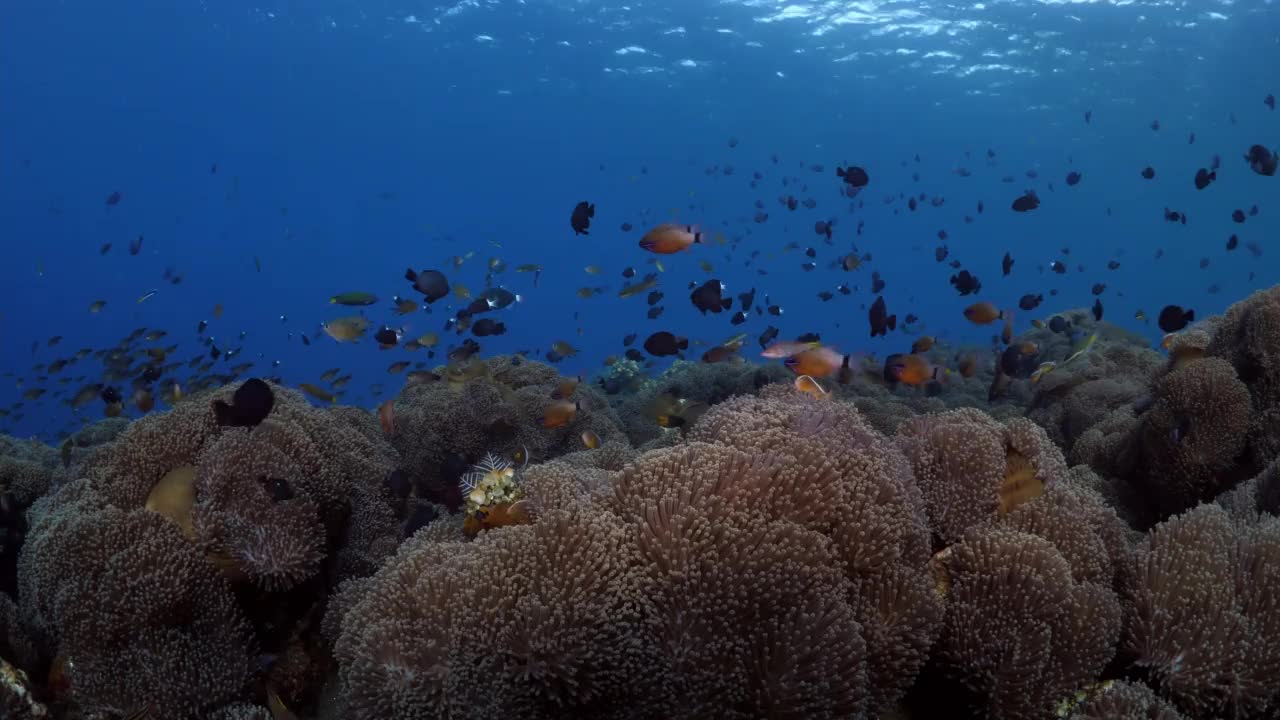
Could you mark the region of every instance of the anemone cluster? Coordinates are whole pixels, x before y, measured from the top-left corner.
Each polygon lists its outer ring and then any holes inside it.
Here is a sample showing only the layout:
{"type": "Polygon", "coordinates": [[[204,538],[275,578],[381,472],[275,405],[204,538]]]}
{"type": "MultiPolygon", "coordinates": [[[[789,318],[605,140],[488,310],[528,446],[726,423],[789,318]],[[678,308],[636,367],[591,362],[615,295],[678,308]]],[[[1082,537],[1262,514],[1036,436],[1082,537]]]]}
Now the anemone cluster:
{"type": "MultiPolygon", "coordinates": [[[[60,447],[0,437],[0,710],[14,718],[924,718],[1271,718],[1280,714],[1280,338],[1280,288],[1261,292],[1170,340],[1167,358],[1102,324],[1092,352],[989,406],[981,375],[935,397],[858,380],[821,399],[795,390],[777,368],[681,363],[651,380],[629,367],[577,385],[540,363],[498,357],[400,392],[390,427],[364,409],[312,407],[296,392],[253,380],[185,399],[170,412],[89,427],[60,447]],[[675,396],[705,409],[688,425],[664,427],[645,414],[655,402],[675,396]],[[553,428],[538,419],[549,398],[572,393],[577,413],[553,428]]],[[[1051,352],[1058,339],[1042,333],[1028,340],[1051,352]]]]}

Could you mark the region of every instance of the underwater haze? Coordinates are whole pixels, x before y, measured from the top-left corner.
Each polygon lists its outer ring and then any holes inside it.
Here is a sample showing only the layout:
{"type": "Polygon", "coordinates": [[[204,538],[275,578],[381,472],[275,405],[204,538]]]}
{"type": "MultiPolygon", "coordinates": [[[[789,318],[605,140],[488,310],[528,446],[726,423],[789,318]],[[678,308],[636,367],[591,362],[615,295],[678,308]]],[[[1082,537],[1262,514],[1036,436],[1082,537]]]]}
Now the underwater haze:
{"type": "MultiPolygon", "coordinates": [[[[522,351],[544,362],[551,351],[561,375],[589,374],[661,330],[689,340],[688,360],[745,332],[741,354],[756,360],[767,327],[782,341],[813,333],[841,353],[887,357],[923,335],[988,354],[1000,327],[966,321],[964,307],[981,300],[1013,315],[1017,333],[1056,313],[1101,303],[1108,321],[1160,342],[1159,312],[1172,304],[1206,317],[1278,279],[1277,181],[1249,169],[1250,146],[1280,146],[1280,116],[1265,99],[1280,90],[1280,9],[1272,2],[922,2],[475,0],[456,2],[14,2],[0,7],[0,230],[3,234],[1,431],[52,441],[102,416],[108,400],[72,402],[85,387],[119,388],[128,418],[143,414],[129,399],[139,385],[160,396],[255,376],[320,386],[326,369],[352,376],[336,401],[371,409],[398,392],[406,377],[388,367],[435,368],[468,337],[485,357],[522,351]],[[488,286],[507,288],[521,300],[482,316],[502,323],[505,334],[477,337],[456,315],[470,303],[461,285],[475,298],[488,286]],[[394,297],[421,300],[404,270],[440,269],[451,294],[401,316],[391,309],[394,297]],[[670,256],[645,251],[640,237],[665,222],[694,226],[703,241],[670,256]],[[689,291],[715,278],[733,305],[724,312],[699,312],[689,291]],[[336,342],[321,324],[363,313],[372,325],[357,342],[336,342]],[[661,314],[651,319],[645,293],[620,299],[618,290],[657,271],[661,314]],[[898,328],[871,338],[867,311],[880,296],[898,328]],[[587,235],[576,233],[569,218],[583,200],[595,206],[587,235]],[[347,292],[372,293],[376,304],[346,308],[329,298],[347,292]],[[964,269],[982,288],[963,297],[949,279],[964,269]],[[870,182],[855,188],[836,172],[856,165],[870,182]],[[1194,176],[1217,159],[1216,180],[1199,190],[1194,176]],[[373,334],[384,326],[394,331],[395,347],[380,350],[373,334]],[[1011,204],[1031,190],[1040,207],[1016,213],[1011,204]],[[405,350],[405,342],[435,332],[435,347],[405,350]],[[125,369],[106,373],[103,362],[122,347],[125,369]],[[1045,296],[1033,312],[1016,308],[1028,293],[1045,296]],[[755,289],[753,307],[741,307],[739,294],[755,289]]],[[[671,358],[645,353],[655,373],[671,358]]]]}

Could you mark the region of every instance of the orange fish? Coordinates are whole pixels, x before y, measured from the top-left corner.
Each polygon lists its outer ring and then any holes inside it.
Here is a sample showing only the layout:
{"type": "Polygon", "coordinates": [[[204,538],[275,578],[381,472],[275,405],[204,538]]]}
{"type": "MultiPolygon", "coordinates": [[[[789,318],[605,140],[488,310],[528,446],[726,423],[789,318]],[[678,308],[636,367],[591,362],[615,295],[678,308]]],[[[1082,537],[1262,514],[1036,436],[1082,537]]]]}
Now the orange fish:
{"type": "Polygon", "coordinates": [[[393,434],[394,430],[394,406],[392,400],[387,400],[379,406],[377,413],[381,426],[385,434],[389,436],[393,434]]]}
{"type": "Polygon", "coordinates": [[[997,308],[991,302],[977,302],[965,308],[964,313],[965,317],[975,324],[984,325],[992,323],[999,319],[1004,319],[1007,314],[997,308]]]}
{"type": "Polygon", "coordinates": [[[594,432],[589,430],[583,432],[581,438],[585,447],[589,449],[597,449],[600,445],[600,437],[594,432]]]}
{"type": "Polygon", "coordinates": [[[820,343],[814,342],[779,341],[764,349],[760,356],[772,359],[782,359],[790,357],[806,351],[820,347],[820,343]]]}
{"type": "Polygon", "coordinates": [[[842,367],[844,359],[841,354],[828,347],[816,347],[796,354],[786,359],[784,364],[797,375],[807,375],[813,377],[828,377],[835,373],[842,367]]]}
{"type": "Polygon", "coordinates": [[[922,353],[931,349],[934,344],[934,338],[930,336],[923,336],[915,341],[912,346],[911,353],[922,353]]]}
{"type": "Polygon", "coordinates": [[[940,368],[934,366],[921,356],[914,354],[895,354],[888,357],[885,362],[885,373],[887,377],[899,382],[913,386],[920,386],[932,380],[939,379],[940,368]]]}
{"type": "Polygon", "coordinates": [[[541,424],[547,428],[559,428],[571,423],[580,409],[580,403],[563,400],[559,400],[547,406],[541,419],[541,424]]]}
{"type": "Polygon", "coordinates": [[[579,377],[561,380],[551,395],[552,399],[560,400],[564,400],[572,396],[581,380],[579,377]]]}
{"type": "Polygon", "coordinates": [[[973,377],[976,373],[978,368],[978,359],[971,353],[967,353],[959,359],[958,370],[962,377],[967,378],[973,377]]]}
{"type": "Polygon", "coordinates": [[[465,518],[463,529],[465,534],[469,537],[474,537],[484,530],[515,525],[528,524],[531,520],[526,501],[520,500],[512,503],[501,503],[480,508],[465,518]]]}
{"type": "Polygon", "coordinates": [[[668,223],[659,225],[645,234],[639,242],[639,247],[647,251],[659,254],[672,254],[686,250],[693,244],[703,242],[703,234],[690,225],[681,225],[668,223]]]}
{"type": "Polygon", "coordinates": [[[822,387],[816,380],[807,375],[799,375],[794,382],[794,387],[799,391],[820,399],[825,399],[829,397],[829,392],[822,387]]]}
{"type": "Polygon", "coordinates": [[[1038,344],[1032,341],[1026,341],[1021,343],[1019,347],[1021,353],[1025,356],[1031,356],[1036,354],[1039,351],[1038,344]]]}

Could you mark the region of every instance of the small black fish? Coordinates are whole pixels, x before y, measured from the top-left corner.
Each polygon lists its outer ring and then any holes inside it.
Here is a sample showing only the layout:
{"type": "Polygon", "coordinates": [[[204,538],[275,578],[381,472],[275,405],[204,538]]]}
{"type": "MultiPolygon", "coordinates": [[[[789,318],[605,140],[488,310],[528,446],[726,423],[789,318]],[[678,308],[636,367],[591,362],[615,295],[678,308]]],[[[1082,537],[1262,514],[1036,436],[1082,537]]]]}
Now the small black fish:
{"type": "Polygon", "coordinates": [[[377,343],[381,346],[388,347],[396,345],[400,338],[400,334],[395,330],[384,326],[375,333],[374,338],[377,343]]]}
{"type": "Polygon", "coordinates": [[[143,242],[143,235],[140,234],[135,240],[131,241],[129,248],[129,252],[131,256],[137,256],[141,250],[143,242]]]}
{"type": "Polygon", "coordinates": [[[675,355],[689,346],[686,338],[678,337],[667,331],[659,331],[649,336],[643,344],[644,349],[650,354],[658,357],[675,355]]]}
{"type": "Polygon", "coordinates": [[[1050,264],[1050,269],[1054,272],[1058,274],[1065,274],[1066,270],[1065,264],[1059,261],[1052,261],[1050,264]]]}
{"type": "Polygon", "coordinates": [[[1080,173],[1076,171],[1070,171],[1067,175],[1065,179],[1067,186],[1073,186],[1077,185],[1080,181],[1082,177],[1080,173]]]}
{"type": "Polygon", "coordinates": [[[1106,285],[1103,283],[1095,283],[1092,287],[1092,295],[1098,296],[1104,293],[1106,289],[1106,285]]]}
{"type": "Polygon", "coordinates": [[[1194,310],[1185,310],[1177,305],[1168,305],[1163,308],[1158,317],[1158,325],[1164,332],[1169,333],[1180,331],[1195,319],[1195,315],[1194,310]]]}
{"type": "Polygon", "coordinates": [[[431,304],[449,294],[450,290],[448,281],[444,274],[436,270],[424,270],[417,273],[411,268],[406,270],[405,279],[412,283],[415,289],[424,295],[427,303],[431,304]]]}
{"type": "Polygon", "coordinates": [[[1155,178],[1155,170],[1149,166],[1141,171],[1141,176],[1145,179],[1149,180],[1155,178]]]}
{"type": "Polygon", "coordinates": [[[719,314],[724,308],[724,299],[721,294],[725,286],[719,280],[713,278],[694,289],[690,296],[691,303],[704,315],[708,312],[719,314]]]}
{"type": "Polygon", "coordinates": [[[1280,157],[1274,152],[1261,145],[1255,144],[1250,149],[1245,158],[1255,173],[1266,176],[1274,176],[1280,163],[1280,157]]]}
{"type": "Polygon", "coordinates": [[[1110,260],[1107,264],[1108,270],[1115,270],[1120,267],[1120,263],[1115,260],[1110,260]]]}
{"type": "Polygon", "coordinates": [[[471,329],[473,335],[481,337],[499,335],[506,333],[506,327],[504,323],[487,318],[475,322],[471,329]]]}
{"type": "Polygon", "coordinates": [[[1276,106],[1276,100],[1274,94],[1268,94],[1264,99],[1264,103],[1269,109],[1274,111],[1276,106]]]}
{"type": "Polygon", "coordinates": [[[252,378],[242,383],[233,394],[231,404],[221,400],[214,400],[213,407],[216,421],[220,426],[241,427],[256,427],[269,415],[274,405],[274,394],[267,382],[257,378],[252,378]]]}
{"type": "Polygon", "coordinates": [[[775,340],[779,333],[779,328],[769,325],[758,338],[759,345],[763,348],[767,347],[775,340]]]}
{"type": "Polygon", "coordinates": [[[1095,301],[1092,307],[1092,313],[1095,321],[1101,321],[1103,316],[1103,306],[1099,298],[1095,298],[1095,301]]]}
{"type": "Polygon", "coordinates": [[[896,330],[896,326],[897,316],[888,314],[886,305],[883,296],[878,296],[868,311],[868,317],[871,329],[871,337],[882,336],[886,336],[889,330],[896,330]]]}
{"type": "Polygon", "coordinates": [[[1021,309],[1025,311],[1029,311],[1033,310],[1041,304],[1043,300],[1043,295],[1037,294],[1025,294],[1020,299],[1018,304],[1021,309]]]}
{"type": "Polygon", "coordinates": [[[623,339],[623,346],[626,347],[630,346],[635,340],[637,335],[633,333],[626,335],[623,339]]]}
{"type": "Polygon", "coordinates": [[[1003,276],[1008,276],[1015,262],[1014,260],[1008,252],[1006,252],[1003,257],[1002,262],[1002,272],[1003,276]]]}
{"type": "Polygon", "coordinates": [[[1021,196],[1015,199],[1011,206],[1013,211],[1018,212],[1027,212],[1035,209],[1040,206],[1040,201],[1034,191],[1029,190],[1021,196]]]}
{"type": "Polygon", "coordinates": [[[111,206],[117,205],[120,201],[122,197],[121,193],[118,191],[113,191],[108,195],[106,199],[106,205],[111,206]]]}
{"type": "Polygon", "coordinates": [[[1216,172],[1212,172],[1206,169],[1202,168],[1196,171],[1194,178],[1194,184],[1197,190],[1203,190],[1216,179],[1216,172]]]}
{"type": "Polygon", "coordinates": [[[942,245],[935,249],[935,260],[938,262],[943,262],[947,258],[949,254],[949,250],[946,245],[942,245]]]}
{"type": "Polygon", "coordinates": [[[664,311],[664,306],[656,306],[650,308],[647,312],[648,319],[655,319],[659,317],[664,311]]]}
{"type": "Polygon", "coordinates": [[[1243,210],[1239,209],[1235,209],[1232,213],[1231,217],[1234,222],[1239,223],[1244,223],[1246,220],[1246,216],[1243,210]]]}
{"type": "Polygon", "coordinates": [[[850,166],[846,168],[837,167],[836,172],[837,176],[843,179],[845,183],[854,188],[859,188],[864,187],[869,184],[869,175],[863,168],[856,166],[850,166]]]}
{"type": "Polygon", "coordinates": [[[962,296],[973,294],[981,290],[982,285],[979,279],[966,270],[962,270],[957,274],[950,276],[950,282],[962,296]]]}
{"type": "Polygon", "coordinates": [[[1068,320],[1059,314],[1050,319],[1048,326],[1051,331],[1057,333],[1062,333],[1068,331],[1071,326],[1068,320]]]}
{"type": "Polygon", "coordinates": [[[1231,251],[1235,250],[1238,246],[1239,240],[1237,235],[1233,234],[1229,237],[1226,246],[1226,250],[1231,251]]]}
{"type": "Polygon", "coordinates": [[[575,207],[571,215],[571,226],[576,234],[589,235],[589,228],[591,220],[595,214],[595,209],[594,204],[587,201],[581,201],[575,207]]]}

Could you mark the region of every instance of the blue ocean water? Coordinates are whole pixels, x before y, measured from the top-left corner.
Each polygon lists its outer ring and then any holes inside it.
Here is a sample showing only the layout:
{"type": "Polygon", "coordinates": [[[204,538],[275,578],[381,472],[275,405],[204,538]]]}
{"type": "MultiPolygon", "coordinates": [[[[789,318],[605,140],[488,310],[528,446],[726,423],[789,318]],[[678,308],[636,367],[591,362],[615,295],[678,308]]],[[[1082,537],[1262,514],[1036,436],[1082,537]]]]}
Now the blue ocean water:
{"type": "MultiPolygon", "coordinates": [[[[985,347],[992,331],[967,324],[960,310],[975,298],[1011,308],[1024,293],[1045,293],[1045,304],[1018,322],[1093,303],[1092,285],[1105,282],[1106,319],[1160,340],[1154,316],[1172,302],[1207,316],[1277,279],[1277,180],[1252,174],[1241,157],[1253,143],[1280,146],[1280,117],[1263,99],[1280,90],[1280,9],[1272,2],[996,2],[965,4],[902,2],[513,2],[106,3],[17,1],[0,8],[0,220],[5,284],[0,307],[2,432],[51,438],[102,415],[100,402],[75,412],[62,401],[102,373],[92,356],[53,376],[32,366],[115,345],[135,328],[166,329],[177,362],[205,353],[195,326],[205,319],[219,349],[242,349],[215,372],[252,359],[253,373],[313,384],[331,366],[356,375],[342,402],[370,407],[396,392],[403,377],[386,374],[388,364],[425,355],[300,337],[351,311],[327,304],[331,294],[360,289],[380,296],[367,315],[416,335],[443,329],[453,299],[401,319],[389,311],[393,295],[413,296],[403,270],[437,268],[478,293],[491,257],[508,264],[495,281],[524,298],[500,315],[508,334],[480,340],[485,355],[571,343],[582,351],[560,364],[564,375],[594,371],[627,334],[668,330],[710,346],[745,331],[748,351],[770,323],[786,337],[814,331],[843,351],[899,352],[914,335],[868,338],[871,271],[879,271],[890,312],[920,316],[918,331],[985,347]],[[649,321],[643,297],[617,299],[622,268],[652,269],[637,242],[648,226],[674,219],[727,239],[662,259],[665,314],[649,321]],[[732,326],[729,313],[702,316],[690,305],[687,285],[716,277],[732,295],[754,288],[786,311],[732,326]],[[947,281],[956,270],[933,259],[943,229],[951,255],[982,280],[982,293],[962,299],[947,281]],[[854,201],[842,196],[835,167],[866,167],[872,181],[854,201]],[[573,235],[568,214],[581,199],[597,205],[590,236],[573,235]],[[1217,154],[1223,163],[1214,185],[1197,192],[1191,178],[1217,154]],[[827,265],[855,247],[873,258],[852,274],[827,265]],[[1013,213],[1009,203],[1030,188],[1044,201],[1033,213],[1013,213]],[[813,231],[816,220],[836,220],[831,246],[813,231]],[[823,303],[816,294],[844,283],[857,290],[823,303]],[[540,281],[512,270],[524,262],[543,265],[540,281]],[[788,211],[778,200],[788,194],[817,204],[788,211]],[[1187,213],[1186,225],[1164,221],[1165,207],[1187,213]],[[999,271],[1005,251],[1017,261],[1008,278],[999,271]],[[584,301],[576,291],[590,285],[608,290],[584,301]],[[1063,276],[1045,269],[1055,259],[1068,264],[1063,276]],[[22,400],[32,387],[49,390],[40,400],[22,400]],[[1072,169],[1084,177],[1074,188],[1063,181],[1072,169]],[[141,234],[145,241],[137,257],[127,247],[141,234]],[[1260,208],[1238,224],[1231,212],[1260,208]],[[769,220],[754,223],[758,199],[769,220]],[[818,267],[803,270],[811,246],[818,267]],[[910,212],[907,196],[928,198],[910,212]]],[[[442,332],[442,351],[461,339],[442,332]]]]}

